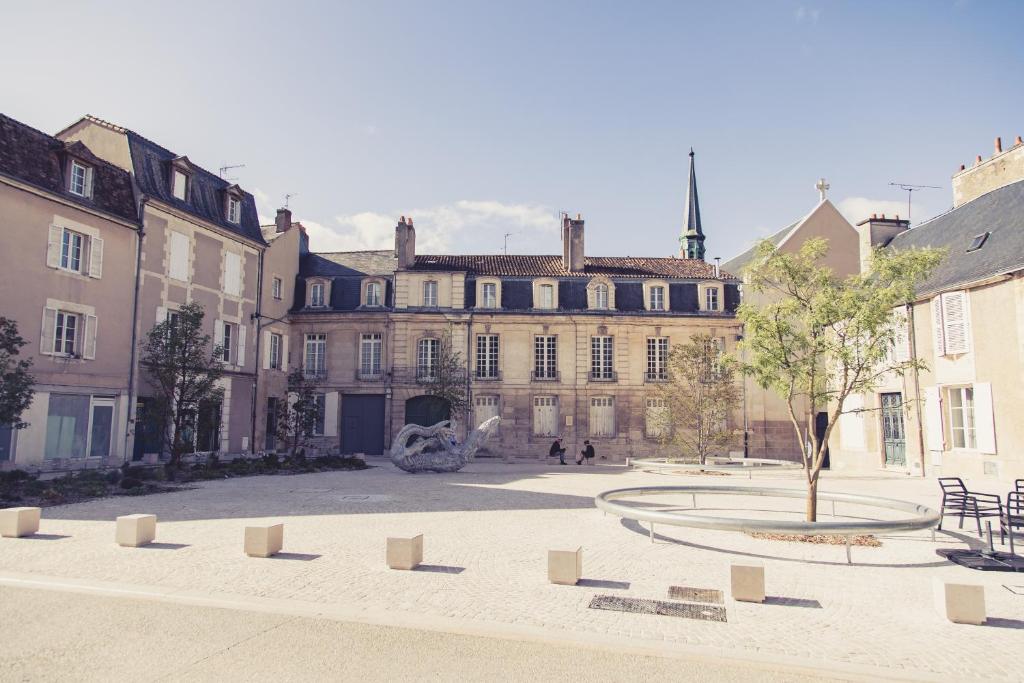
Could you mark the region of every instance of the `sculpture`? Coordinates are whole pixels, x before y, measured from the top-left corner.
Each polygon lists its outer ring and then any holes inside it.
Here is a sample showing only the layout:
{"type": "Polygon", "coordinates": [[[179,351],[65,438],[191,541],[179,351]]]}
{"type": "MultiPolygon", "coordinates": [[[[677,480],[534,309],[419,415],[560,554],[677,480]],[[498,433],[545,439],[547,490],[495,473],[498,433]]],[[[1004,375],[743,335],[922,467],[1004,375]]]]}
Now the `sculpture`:
{"type": "Polygon", "coordinates": [[[407,472],[414,473],[429,471],[436,472],[455,472],[463,468],[475,453],[496,431],[500,420],[500,416],[494,416],[485,421],[476,429],[471,432],[464,444],[457,444],[449,421],[443,421],[428,427],[412,424],[405,425],[394,439],[390,452],[391,461],[399,468],[407,472]],[[414,436],[420,438],[410,445],[409,439],[414,436]]]}

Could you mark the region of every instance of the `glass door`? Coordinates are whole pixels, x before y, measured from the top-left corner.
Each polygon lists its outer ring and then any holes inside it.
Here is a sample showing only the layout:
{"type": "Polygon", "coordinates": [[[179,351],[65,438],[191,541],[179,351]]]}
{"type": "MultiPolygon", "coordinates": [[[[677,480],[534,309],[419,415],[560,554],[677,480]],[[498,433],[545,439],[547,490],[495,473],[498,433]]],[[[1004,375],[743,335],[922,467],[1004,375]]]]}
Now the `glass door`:
{"type": "Polygon", "coordinates": [[[100,398],[94,397],[92,401],[90,433],[89,457],[106,458],[110,456],[114,406],[113,398],[100,398]]]}
{"type": "Polygon", "coordinates": [[[905,438],[902,395],[898,393],[885,393],[881,395],[882,415],[882,426],[886,466],[905,466],[906,462],[905,455],[905,438]]]}

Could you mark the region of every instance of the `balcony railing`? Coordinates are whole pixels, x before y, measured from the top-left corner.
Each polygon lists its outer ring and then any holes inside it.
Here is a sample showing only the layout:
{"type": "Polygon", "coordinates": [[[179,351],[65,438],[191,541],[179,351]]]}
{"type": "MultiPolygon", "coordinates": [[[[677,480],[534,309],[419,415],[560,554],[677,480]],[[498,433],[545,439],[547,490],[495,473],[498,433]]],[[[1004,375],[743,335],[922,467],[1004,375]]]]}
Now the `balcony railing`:
{"type": "Polygon", "coordinates": [[[501,371],[482,373],[479,368],[473,375],[473,381],[494,382],[501,381],[502,375],[501,371]]]}
{"type": "Polygon", "coordinates": [[[383,380],[383,374],[382,370],[378,368],[376,371],[372,371],[360,369],[356,369],[356,378],[358,381],[369,382],[379,382],[383,380]]]}
{"type": "Polygon", "coordinates": [[[596,371],[592,370],[589,374],[589,380],[592,382],[617,382],[617,374],[615,371],[603,370],[596,371]]]}
{"type": "Polygon", "coordinates": [[[656,371],[654,372],[645,372],[645,382],[652,383],[665,382],[669,381],[669,377],[667,371],[660,372],[656,371]]]}
{"type": "Polygon", "coordinates": [[[531,381],[538,382],[560,382],[560,373],[557,371],[540,371],[535,370],[531,372],[531,381]]]}
{"type": "Polygon", "coordinates": [[[327,372],[325,367],[305,367],[303,370],[304,377],[308,380],[315,382],[325,381],[327,377],[327,372]]]}
{"type": "MultiPolygon", "coordinates": [[[[414,383],[419,384],[429,384],[437,381],[440,370],[436,367],[431,368],[425,367],[396,367],[392,369],[391,375],[394,382],[410,384],[414,383]]],[[[466,378],[466,373],[463,368],[450,370],[450,381],[455,382],[464,382],[466,378]]]]}

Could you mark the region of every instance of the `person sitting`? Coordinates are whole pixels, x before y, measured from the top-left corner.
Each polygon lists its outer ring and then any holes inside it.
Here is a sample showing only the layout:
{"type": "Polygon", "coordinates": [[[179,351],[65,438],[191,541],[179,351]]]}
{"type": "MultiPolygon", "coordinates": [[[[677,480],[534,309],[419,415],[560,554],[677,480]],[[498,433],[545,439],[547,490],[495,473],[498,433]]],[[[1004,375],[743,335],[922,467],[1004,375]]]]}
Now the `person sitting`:
{"type": "Polygon", "coordinates": [[[562,437],[556,437],[549,450],[549,458],[556,455],[559,457],[561,465],[567,465],[564,459],[564,455],[567,449],[561,446],[562,437]]]}
{"type": "Polygon", "coordinates": [[[575,464],[581,465],[585,459],[589,464],[592,464],[592,460],[595,456],[595,449],[588,439],[584,441],[585,448],[580,453],[580,457],[575,464]]]}

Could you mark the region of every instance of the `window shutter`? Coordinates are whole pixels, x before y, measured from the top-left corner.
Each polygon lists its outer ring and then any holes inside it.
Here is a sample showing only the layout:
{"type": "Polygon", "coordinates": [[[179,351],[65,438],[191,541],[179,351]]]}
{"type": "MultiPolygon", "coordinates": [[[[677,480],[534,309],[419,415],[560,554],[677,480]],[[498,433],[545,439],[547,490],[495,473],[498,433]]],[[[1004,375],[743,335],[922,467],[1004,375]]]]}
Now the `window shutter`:
{"type": "Polygon", "coordinates": [[[54,341],[57,310],[44,307],[42,321],[42,326],[40,342],[40,354],[53,355],[54,341]]]}
{"type": "Polygon", "coordinates": [[[214,322],[214,345],[217,347],[223,347],[224,343],[224,322],[220,319],[216,319],[214,322]]]}
{"type": "Polygon", "coordinates": [[[337,436],[338,393],[335,391],[325,393],[325,397],[324,436],[329,437],[337,436]]]}
{"type": "Polygon", "coordinates": [[[974,413],[977,449],[982,453],[993,454],[997,452],[996,448],[994,424],[994,417],[991,387],[991,383],[978,383],[973,385],[974,413]]]}
{"type": "Polygon", "coordinates": [[[247,329],[244,324],[237,325],[238,339],[236,350],[235,364],[239,367],[244,367],[246,363],[246,333],[247,329]]]}
{"type": "Polygon", "coordinates": [[[90,259],[88,275],[90,277],[98,279],[102,277],[102,269],[104,242],[103,238],[94,237],[90,239],[90,259]]]}
{"type": "Polygon", "coordinates": [[[83,355],[84,359],[95,359],[96,351],[96,344],[97,326],[98,320],[96,316],[92,315],[85,315],[85,333],[83,355]]]}
{"type": "Polygon", "coordinates": [[[970,351],[968,302],[965,291],[947,293],[942,295],[942,311],[944,327],[943,327],[946,350],[947,354],[962,354],[970,351]]]}
{"type": "Polygon", "coordinates": [[[170,231],[170,251],[168,275],[172,278],[183,281],[188,281],[189,243],[189,239],[187,235],[174,231],[170,231]]]}
{"type": "Polygon", "coordinates": [[[929,451],[944,451],[944,443],[941,400],[939,387],[927,387],[925,391],[925,425],[927,440],[927,447],[929,451]]]}
{"type": "Polygon", "coordinates": [[[281,369],[287,372],[289,369],[289,361],[288,350],[289,336],[283,333],[282,338],[281,365],[281,369]]]}
{"type": "Polygon", "coordinates": [[[93,189],[94,169],[91,167],[86,167],[85,174],[85,197],[91,199],[93,196],[93,189]]]}
{"type": "Polygon", "coordinates": [[[49,225],[48,246],[46,260],[47,267],[55,268],[59,267],[61,251],[61,242],[63,230],[60,226],[54,225],[49,225]]]}
{"type": "Polygon", "coordinates": [[[261,351],[262,355],[262,368],[266,370],[270,369],[271,353],[271,331],[264,331],[262,337],[262,347],[261,351]]]}
{"type": "Polygon", "coordinates": [[[241,273],[240,255],[230,252],[226,252],[224,263],[224,292],[230,295],[236,296],[240,295],[241,273]]]}
{"type": "Polygon", "coordinates": [[[893,355],[895,363],[904,363],[910,360],[908,319],[905,313],[900,309],[895,309],[894,314],[894,327],[895,325],[893,355]]]}
{"type": "Polygon", "coordinates": [[[937,357],[946,355],[943,317],[942,310],[942,299],[941,295],[937,295],[932,302],[932,313],[934,341],[934,355],[937,357]]]}
{"type": "Polygon", "coordinates": [[[160,324],[167,321],[167,309],[164,307],[157,307],[156,312],[156,324],[160,324]]]}

